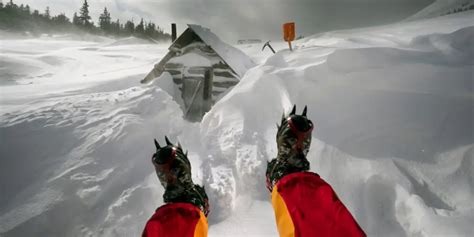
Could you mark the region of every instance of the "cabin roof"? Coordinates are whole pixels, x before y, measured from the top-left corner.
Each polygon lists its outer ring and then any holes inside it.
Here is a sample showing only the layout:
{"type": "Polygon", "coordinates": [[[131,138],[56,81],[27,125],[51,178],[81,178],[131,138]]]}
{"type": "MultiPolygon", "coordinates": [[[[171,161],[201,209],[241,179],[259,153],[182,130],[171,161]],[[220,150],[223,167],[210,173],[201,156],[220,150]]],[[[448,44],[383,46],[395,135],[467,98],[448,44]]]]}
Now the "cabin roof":
{"type": "Polygon", "coordinates": [[[188,24],[188,29],[181,35],[178,38],[170,47],[170,49],[174,47],[181,47],[188,44],[192,42],[192,38],[189,34],[193,32],[207,45],[209,45],[229,66],[241,79],[246,72],[246,71],[256,65],[247,55],[238,49],[230,45],[225,43],[217,37],[218,36],[211,32],[210,29],[203,27],[199,25],[192,24],[188,24]]]}

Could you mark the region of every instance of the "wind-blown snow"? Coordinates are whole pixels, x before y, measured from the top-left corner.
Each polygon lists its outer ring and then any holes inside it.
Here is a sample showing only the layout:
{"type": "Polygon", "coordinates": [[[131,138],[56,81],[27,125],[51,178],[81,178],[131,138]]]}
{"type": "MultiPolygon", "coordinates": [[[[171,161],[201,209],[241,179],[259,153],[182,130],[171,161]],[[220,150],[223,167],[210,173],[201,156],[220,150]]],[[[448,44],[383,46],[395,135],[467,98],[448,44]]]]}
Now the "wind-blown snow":
{"type": "Polygon", "coordinates": [[[264,177],[266,162],[276,155],[276,125],[282,112],[297,103],[299,112],[308,104],[310,117],[316,125],[309,157],[311,168],[329,182],[369,236],[471,236],[473,232],[474,120],[473,65],[474,15],[462,13],[428,20],[408,22],[378,27],[324,33],[296,41],[293,53],[283,48],[284,44],[275,43],[278,53],[265,58],[261,54],[261,45],[248,46],[244,51],[261,63],[248,71],[239,84],[216,104],[200,123],[190,123],[183,120],[180,108],[170,95],[176,89],[169,74],[165,74],[151,85],[138,85],[145,72],[166,52],[166,47],[146,44],[117,45],[111,39],[104,42],[83,42],[50,38],[13,40],[1,40],[1,61],[12,65],[0,68],[1,91],[0,144],[0,236],[138,236],[156,207],[162,204],[161,197],[163,193],[150,162],[155,136],[162,142],[164,135],[181,142],[189,152],[195,182],[205,185],[211,201],[209,236],[278,236],[264,177]],[[49,64],[45,56],[51,56],[57,63],[49,64]],[[51,72],[51,77],[38,77],[51,72]]]}

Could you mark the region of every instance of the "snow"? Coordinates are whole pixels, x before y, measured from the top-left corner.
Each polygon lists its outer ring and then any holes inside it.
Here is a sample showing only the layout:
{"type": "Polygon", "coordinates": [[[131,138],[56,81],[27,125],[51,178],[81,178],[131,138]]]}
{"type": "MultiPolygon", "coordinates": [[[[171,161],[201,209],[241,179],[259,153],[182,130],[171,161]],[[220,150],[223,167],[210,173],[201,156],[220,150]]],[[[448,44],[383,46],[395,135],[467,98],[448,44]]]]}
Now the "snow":
{"type": "Polygon", "coordinates": [[[174,63],[181,64],[185,65],[189,67],[208,67],[212,66],[212,65],[211,61],[207,58],[196,53],[190,53],[179,56],[173,58],[168,61],[170,63],[174,63]]]}
{"type": "MultiPolygon", "coordinates": [[[[71,36],[52,36],[54,37],[29,38],[20,40],[14,39],[2,40],[0,59],[1,65],[0,70],[2,90],[2,105],[9,104],[13,101],[44,97],[54,93],[64,94],[65,87],[68,91],[79,90],[98,85],[107,81],[115,81],[106,87],[115,87],[121,81],[129,81],[137,75],[143,75],[150,63],[156,61],[156,55],[162,54],[167,50],[166,45],[156,46],[148,44],[141,44],[130,47],[123,43],[129,39],[116,41],[109,39],[97,38],[97,41],[81,41],[71,40],[71,36]]],[[[134,42],[142,41],[138,39],[134,42]]]]}
{"type": "MultiPolygon", "coordinates": [[[[262,50],[264,43],[256,43],[252,44],[238,44],[234,46],[249,56],[254,63],[260,64],[264,63],[266,59],[273,55],[273,52],[267,46],[266,48],[262,50]]],[[[288,48],[288,46],[287,42],[280,41],[278,42],[270,42],[270,45],[277,51],[287,48],[288,48]]]]}
{"type": "Polygon", "coordinates": [[[205,185],[211,204],[209,236],[278,236],[264,176],[266,162],[276,156],[275,127],[285,109],[287,113],[294,103],[300,112],[305,104],[309,107],[308,115],[316,125],[309,157],[311,169],[328,181],[369,236],[471,236],[474,231],[474,186],[474,125],[473,68],[474,14],[462,13],[435,18],[368,28],[329,32],[308,37],[294,42],[294,51],[290,52],[282,41],[271,43],[278,52],[261,51],[261,45],[238,46],[259,64],[248,71],[235,88],[224,96],[205,116],[201,124],[184,121],[181,109],[171,95],[176,89],[169,74],[165,73],[150,85],[138,84],[144,74],[166,51],[167,45],[143,44],[132,39],[117,43],[110,39],[79,41],[63,36],[13,39],[9,37],[0,39],[0,185],[0,236],[139,236],[147,219],[162,202],[163,189],[159,184],[150,161],[154,149],[153,138],[163,141],[166,134],[174,141],[179,140],[189,152],[194,182],[205,185]]]}

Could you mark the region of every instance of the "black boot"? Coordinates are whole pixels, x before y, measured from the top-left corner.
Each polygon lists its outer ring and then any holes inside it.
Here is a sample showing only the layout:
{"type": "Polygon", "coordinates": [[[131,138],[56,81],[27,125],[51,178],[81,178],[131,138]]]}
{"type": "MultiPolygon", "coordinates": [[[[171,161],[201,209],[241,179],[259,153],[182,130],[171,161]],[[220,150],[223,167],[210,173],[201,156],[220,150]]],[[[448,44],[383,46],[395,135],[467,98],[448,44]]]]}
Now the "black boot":
{"type": "Polygon", "coordinates": [[[268,163],[266,173],[267,187],[271,192],[275,184],[284,176],[291,173],[307,171],[310,169],[310,164],[306,157],[310,147],[311,141],[311,135],[313,128],[313,123],[306,117],[307,109],[305,106],[302,115],[296,115],[296,104],[290,113],[287,117],[283,116],[282,117],[281,125],[278,126],[278,130],[276,138],[277,141],[278,153],[277,157],[268,163]]]}
{"type": "Polygon", "coordinates": [[[184,153],[181,145],[175,146],[165,137],[167,145],[161,148],[156,140],[154,140],[157,151],[153,156],[152,161],[161,184],[166,189],[163,198],[165,203],[175,203],[179,202],[190,203],[201,209],[206,216],[208,215],[209,211],[208,197],[203,187],[200,186],[193,183],[191,172],[191,165],[187,157],[187,152],[184,153]]]}

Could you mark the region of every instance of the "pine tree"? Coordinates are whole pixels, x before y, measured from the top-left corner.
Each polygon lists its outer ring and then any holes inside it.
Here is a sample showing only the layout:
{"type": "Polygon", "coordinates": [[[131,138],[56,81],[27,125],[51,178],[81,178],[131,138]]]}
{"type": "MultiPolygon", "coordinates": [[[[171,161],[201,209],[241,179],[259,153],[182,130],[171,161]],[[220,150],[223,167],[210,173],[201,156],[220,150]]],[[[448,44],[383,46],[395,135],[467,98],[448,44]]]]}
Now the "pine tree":
{"type": "Polygon", "coordinates": [[[87,1],[88,0],[84,0],[83,6],[82,6],[80,10],[80,14],[79,18],[81,22],[82,25],[87,26],[85,27],[91,26],[91,21],[90,23],[91,18],[89,14],[89,5],[87,1]]]}
{"type": "Polygon", "coordinates": [[[45,15],[44,13],[45,18],[49,20],[51,18],[50,14],[50,10],[48,5],[45,10],[45,15]]]}
{"type": "Polygon", "coordinates": [[[52,17],[52,19],[56,24],[61,25],[65,25],[69,23],[70,23],[69,18],[64,14],[66,13],[62,13],[56,16],[52,17]]]}
{"type": "Polygon", "coordinates": [[[114,34],[119,35],[120,35],[121,31],[121,26],[120,21],[118,18],[117,21],[115,23],[115,27],[113,29],[114,34]]]}
{"type": "Polygon", "coordinates": [[[141,36],[144,35],[144,24],[143,17],[140,22],[136,27],[135,29],[135,33],[141,36]]]}
{"type": "Polygon", "coordinates": [[[38,18],[40,15],[38,10],[34,10],[32,14],[32,15],[34,18],[38,18]]]}
{"type": "Polygon", "coordinates": [[[99,27],[105,32],[109,32],[111,27],[111,19],[110,14],[107,10],[107,8],[104,8],[104,12],[100,15],[99,20],[99,27]]]}
{"type": "Polygon", "coordinates": [[[133,34],[135,30],[135,26],[133,22],[134,21],[127,21],[125,25],[124,30],[126,35],[129,36],[133,34]]]}
{"type": "Polygon", "coordinates": [[[155,28],[156,28],[155,24],[151,22],[150,22],[146,25],[145,34],[145,35],[151,38],[155,38],[156,33],[157,33],[155,28]]]}
{"type": "Polygon", "coordinates": [[[73,17],[73,21],[72,23],[77,26],[83,25],[82,24],[80,18],[78,17],[76,12],[75,12],[73,17]]]}
{"type": "Polygon", "coordinates": [[[13,0],[10,0],[9,3],[7,3],[5,8],[9,9],[8,8],[12,9],[17,8],[17,5],[13,3],[13,0]]]}

